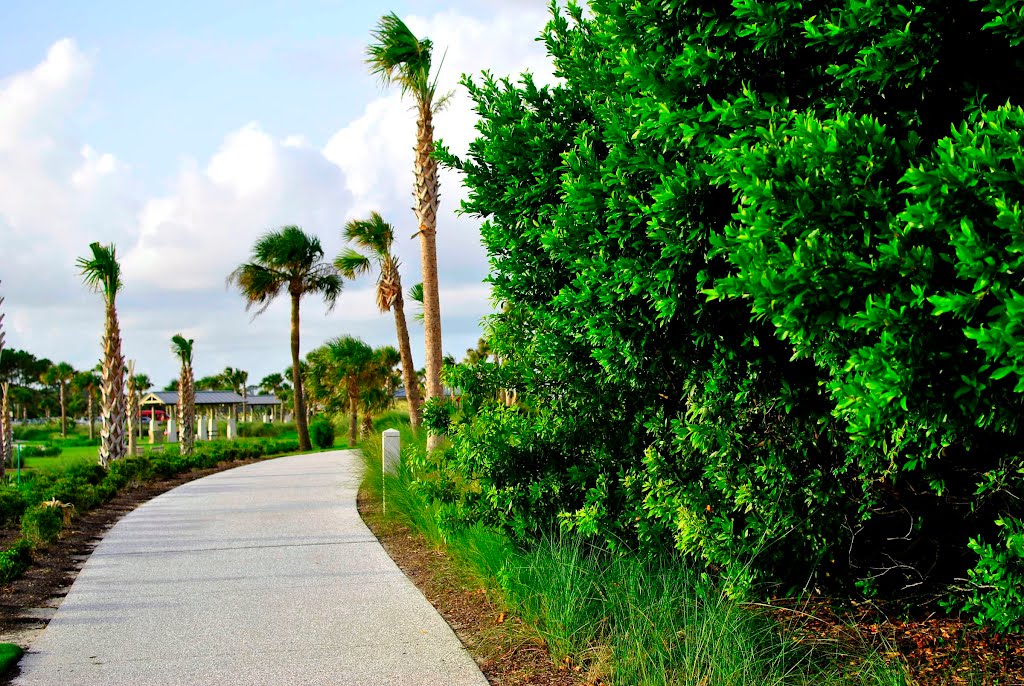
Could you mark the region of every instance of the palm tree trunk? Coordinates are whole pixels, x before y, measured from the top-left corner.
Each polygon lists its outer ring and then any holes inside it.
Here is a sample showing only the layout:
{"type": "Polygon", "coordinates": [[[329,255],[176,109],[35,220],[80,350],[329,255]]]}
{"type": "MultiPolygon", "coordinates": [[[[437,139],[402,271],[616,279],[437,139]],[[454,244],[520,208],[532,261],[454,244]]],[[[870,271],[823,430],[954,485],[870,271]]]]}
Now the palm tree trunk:
{"type": "Polygon", "coordinates": [[[59,401],[61,413],[61,433],[63,438],[67,438],[67,422],[65,398],[65,385],[63,381],[58,383],[59,397],[59,401]]]}
{"type": "Polygon", "coordinates": [[[87,402],[89,421],[89,437],[90,441],[95,440],[94,416],[93,393],[90,391],[87,398],[87,402]]]}
{"type": "Polygon", "coordinates": [[[409,409],[411,427],[415,436],[421,424],[421,401],[419,391],[419,386],[414,366],[408,329],[404,311],[404,302],[400,286],[397,295],[392,305],[394,314],[401,361],[403,382],[409,409]]]}
{"type": "Polygon", "coordinates": [[[350,447],[355,447],[358,440],[358,395],[356,389],[350,387],[349,392],[350,417],[349,438],[349,443],[350,447]]]}
{"type": "Polygon", "coordinates": [[[301,374],[300,363],[300,295],[292,292],[291,321],[291,344],[294,396],[293,404],[300,450],[311,450],[311,443],[308,430],[301,374]]]}
{"type": "MultiPolygon", "coordinates": [[[[436,221],[439,197],[438,163],[432,156],[434,149],[432,115],[432,103],[427,96],[418,103],[417,140],[415,167],[415,189],[416,213],[419,225],[424,301],[424,322],[427,399],[443,397],[443,390],[440,375],[443,362],[436,245],[436,221]]],[[[435,450],[440,444],[441,437],[429,433],[427,441],[427,450],[435,450]]]]}
{"type": "Polygon", "coordinates": [[[104,337],[103,341],[104,357],[101,390],[102,397],[101,410],[101,442],[99,458],[101,466],[106,468],[111,461],[122,459],[125,455],[126,445],[125,423],[127,419],[125,389],[125,374],[124,361],[121,351],[121,340],[115,305],[111,301],[107,306],[104,337]]]}

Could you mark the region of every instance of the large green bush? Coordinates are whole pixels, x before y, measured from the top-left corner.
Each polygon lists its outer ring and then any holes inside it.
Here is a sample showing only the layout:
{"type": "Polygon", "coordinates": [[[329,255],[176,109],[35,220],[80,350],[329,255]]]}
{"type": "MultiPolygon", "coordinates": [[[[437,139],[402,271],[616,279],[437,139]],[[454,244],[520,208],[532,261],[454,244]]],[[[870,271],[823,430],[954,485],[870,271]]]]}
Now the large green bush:
{"type": "Polygon", "coordinates": [[[333,447],[335,439],[335,429],[333,423],[328,418],[320,418],[311,423],[309,429],[312,442],[319,448],[326,449],[333,447]]]}
{"type": "Polygon", "coordinates": [[[479,113],[478,135],[464,160],[442,151],[443,163],[462,172],[470,192],[463,210],[484,219],[482,237],[491,259],[493,296],[507,307],[489,322],[492,349],[500,361],[453,369],[448,382],[466,391],[460,408],[431,408],[428,418],[453,438],[448,454],[428,458],[436,476],[427,484],[449,526],[480,519],[502,523],[519,536],[542,530],[556,513],[565,525],[606,538],[613,546],[676,547],[742,590],[756,580],[789,588],[835,588],[893,595],[942,591],[973,568],[970,608],[1006,602],[983,581],[995,565],[1006,574],[1018,573],[1012,557],[989,554],[981,541],[996,540],[1004,522],[1024,519],[1020,420],[1024,392],[1021,204],[1024,200],[1023,114],[1016,106],[1024,64],[1017,4],[923,0],[905,4],[738,0],[728,3],[592,0],[588,16],[574,8],[555,14],[543,37],[561,80],[551,87],[491,78],[465,82],[479,113]],[[501,389],[514,389],[520,402],[506,408],[501,389]]]}

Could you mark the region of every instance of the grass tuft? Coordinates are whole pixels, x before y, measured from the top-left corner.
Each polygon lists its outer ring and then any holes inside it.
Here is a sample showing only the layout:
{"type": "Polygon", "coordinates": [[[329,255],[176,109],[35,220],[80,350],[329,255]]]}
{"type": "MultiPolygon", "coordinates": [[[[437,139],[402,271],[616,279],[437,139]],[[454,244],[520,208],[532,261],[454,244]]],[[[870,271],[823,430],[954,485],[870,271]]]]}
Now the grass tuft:
{"type": "Polygon", "coordinates": [[[372,495],[387,502],[387,518],[420,534],[430,545],[446,550],[467,582],[486,589],[496,604],[523,620],[547,646],[554,661],[586,674],[592,684],[601,680],[627,686],[907,686],[909,680],[903,667],[889,665],[871,649],[854,650],[833,640],[795,641],[801,619],[795,614],[792,627],[783,627],[759,608],[737,603],[678,559],[615,554],[576,535],[557,531],[522,549],[498,532],[479,524],[457,532],[443,532],[437,525],[438,504],[426,501],[406,460],[409,451],[424,450],[425,436],[413,437],[406,415],[394,411],[377,419],[375,435],[359,443],[366,466],[363,486],[372,495]],[[403,461],[397,475],[382,475],[380,432],[393,427],[402,433],[403,461]]]}

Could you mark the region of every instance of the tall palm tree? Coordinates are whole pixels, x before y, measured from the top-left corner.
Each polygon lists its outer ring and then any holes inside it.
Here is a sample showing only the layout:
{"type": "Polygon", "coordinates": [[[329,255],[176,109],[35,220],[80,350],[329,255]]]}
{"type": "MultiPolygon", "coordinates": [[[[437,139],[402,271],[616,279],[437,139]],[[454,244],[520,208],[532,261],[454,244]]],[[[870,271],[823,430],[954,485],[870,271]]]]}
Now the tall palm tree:
{"type": "Polygon", "coordinates": [[[252,251],[251,261],[238,267],[228,276],[228,285],[235,285],[246,300],[246,309],[256,308],[255,315],[262,313],[285,290],[291,298],[291,332],[292,378],[294,389],[293,406],[301,450],[311,450],[302,386],[300,363],[300,300],[306,294],[319,294],[325,299],[329,310],[333,308],[342,289],[342,281],[332,265],[323,260],[324,252],[319,239],[306,233],[296,226],[285,226],[278,230],[267,232],[256,241],[252,251]]]}
{"type": "Polygon", "coordinates": [[[125,427],[127,419],[125,389],[125,364],[121,349],[121,339],[116,307],[116,296],[122,285],[119,264],[116,257],[116,250],[113,244],[106,246],[94,241],[90,246],[91,256],[78,259],[77,264],[88,287],[103,296],[105,307],[105,324],[102,342],[103,354],[101,377],[101,442],[99,460],[101,466],[107,467],[111,461],[123,458],[126,450],[126,440],[125,427]]]}
{"type": "Polygon", "coordinates": [[[180,450],[182,454],[190,454],[193,448],[196,430],[195,419],[195,385],[192,368],[194,339],[186,339],[179,333],[172,337],[171,351],[180,359],[181,369],[178,384],[178,402],[177,406],[179,418],[180,450]]]}
{"type": "MultiPolygon", "coordinates": [[[[448,97],[442,96],[435,102],[437,78],[431,76],[432,42],[428,39],[418,39],[395,13],[391,13],[381,18],[372,34],[373,42],[367,47],[367,61],[373,74],[379,77],[384,85],[397,84],[403,96],[411,95],[417,105],[417,132],[414,167],[414,209],[419,226],[424,300],[424,316],[427,380],[427,399],[441,397],[442,344],[436,247],[436,221],[439,202],[438,162],[433,158],[434,144],[433,115],[448,97]]],[[[428,449],[435,449],[440,443],[440,436],[428,435],[428,449]]]]}
{"type": "Polygon", "coordinates": [[[56,387],[58,392],[58,398],[61,415],[61,433],[62,437],[67,437],[67,393],[68,387],[75,377],[75,371],[68,362],[62,362],[60,363],[51,365],[41,377],[41,381],[47,385],[56,387]]]}
{"type": "Polygon", "coordinates": [[[89,423],[89,435],[90,441],[94,439],[95,432],[94,423],[95,416],[94,407],[94,400],[101,387],[100,379],[93,370],[78,373],[75,378],[74,385],[78,392],[86,396],[88,421],[89,423]]]}
{"type": "Polygon", "coordinates": [[[377,306],[381,312],[393,311],[401,361],[403,380],[409,407],[411,427],[415,434],[421,423],[421,403],[418,384],[416,380],[408,329],[405,313],[398,258],[392,253],[394,230],[377,212],[373,212],[369,219],[350,221],[343,230],[343,237],[370,253],[362,254],[351,248],[345,249],[335,260],[335,266],[344,277],[351,279],[369,272],[375,265],[378,272],[376,295],[377,306]]]}
{"type": "MultiPolygon", "coordinates": [[[[8,437],[8,428],[12,422],[9,409],[9,382],[3,381],[0,385],[0,479],[4,476],[9,453],[13,446],[13,440],[8,437]]],[[[0,311],[0,362],[2,359],[5,337],[3,326],[4,313],[0,311]]],[[[5,299],[0,295],[0,307],[5,299]]]]}

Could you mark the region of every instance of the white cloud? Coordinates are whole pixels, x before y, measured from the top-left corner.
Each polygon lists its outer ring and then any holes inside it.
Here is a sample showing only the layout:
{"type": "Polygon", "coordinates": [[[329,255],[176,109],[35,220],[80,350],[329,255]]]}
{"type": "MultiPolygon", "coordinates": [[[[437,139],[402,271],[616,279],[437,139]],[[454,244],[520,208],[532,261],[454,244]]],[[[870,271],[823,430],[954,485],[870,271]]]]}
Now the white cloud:
{"type": "Polygon", "coordinates": [[[249,123],[228,136],[203,170],[192,162],[184,166],[170,195],[149,200],[140,211],[138,223],[139,239],[125,259],[126,278],[152,287],[174,290],[201,290],[222,287],[229,272],[247,259],[252,243],[262,232],[292,223],[325,237],[337,234],[349,202],[341,171],[317,151],[295,139],[276,140],[256,123],[249,123]]]}
{"type": "MultiPolygon", "coordinates": [[[[225,276],[248,257],[254,238],[269,229],[293,223],[321,236],[328,259],[340,250],[340,229],[344,222],[377,209],[395,226],[406,288],[419,280],[419,251],[411,197],[415,112],[396,92],[384,92],[320,148],[295,129],[274,132],[254,121],[224,133],[217,150],[192,151],[180,164],[167,187],[157,194],[144,187],[134,169],[150,166],[149,159],[123,160],[89,143],[83,113],[96,110],[90,89],[93,61],[70,39],[56,42],[37,66],[0,81],[0,289],[7,298],[9,344],[86,368],[98,358],[102,309],[99,297],[86,291],[73,265],[91,241],[116,242],[124,269],[125,288],[119,299],[126,354],[162,385],[175,373],[168,337],[179,330],[196,337],[198,374],[213,373],[228,365],[248,368],[255,378],[288,365],[288,303],[277,303],[255,321],[245,312],[240,296],[225,289],[225,276]]],[[[474,135],[471,105],[456,84],[460,74],[486,68],[498,74],[516,74],[527,68],[551,80],[542,47],[532,40],[546,20],[546,9],[505,6],[486,21],[450,12],[406,19],[414,32],[433,38],[439,62],[445,52],[440,90],[457,89],[450,106],[436,116],[437,135],[460,154],[474,135]]],[[[485,285],[486,264],[475,221],[455,215],[462,192],[456,176],[443,172],[438,241],[445,351],[458,355],[477,339],[476,324],[490,309],[485,285]]],[[[349,286],[331,315],[312,297],[303,302],[303,351],[341,333],[357,334],[375,345],[392,342],[393,319],[376,311],[370,278],[349,286]]],[[[415,354],[421,365],[421,326],[411,323],[415,354]]],[[[365,72],[348,78],[372,78],[365,72]]]]}

